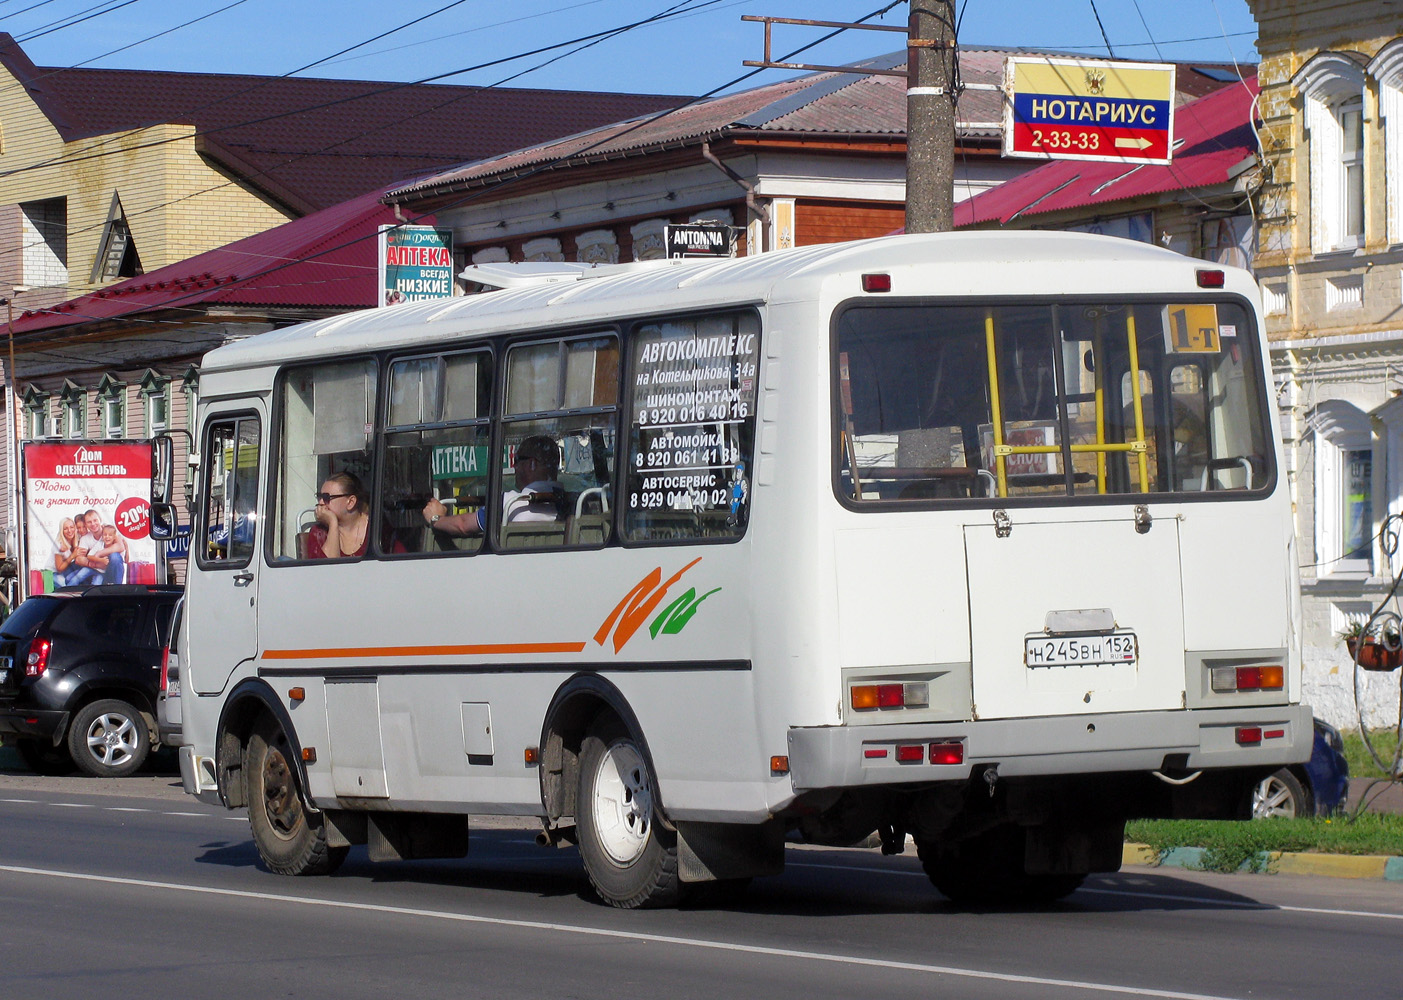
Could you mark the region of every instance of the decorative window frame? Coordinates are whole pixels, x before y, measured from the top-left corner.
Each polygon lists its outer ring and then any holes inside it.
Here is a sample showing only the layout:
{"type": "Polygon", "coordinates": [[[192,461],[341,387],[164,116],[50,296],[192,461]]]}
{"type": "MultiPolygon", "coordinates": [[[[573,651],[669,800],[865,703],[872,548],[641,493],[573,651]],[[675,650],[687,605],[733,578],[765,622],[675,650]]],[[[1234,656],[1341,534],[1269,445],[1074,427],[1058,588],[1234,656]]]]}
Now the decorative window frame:
{"type": "Polygon", "coordinates": [[[171,377],[149,368],[143,375],[139,384],[139,391],[143,406],[143,418],[147,437],[167,432],[170,427],[171,397],[170,389],[171,377]],[[156,412],[158,405],[164,407],[164,418],[158,421],[156,412]]]}
{"type": "Polygon", "coordinates": [[[86,437],[87,429],[86,390],[70,380],[66,380],[59,394],[59,403],[61,430],[61,437],[72,440],[80,440],[86,437]]]}
{"type": "Polygon", "coordinates": [[[1314,504],[1316,577],[1355,577],[1372,575],[1379,548],[1371,544],[1368,558],[1344,559],[1345,513],[1342,501],[1348,452],[1369,450],[1372,460],[1371,503],[1371,532],[1376,533],[1379,523],[1380,475],[1383,465],[1378,458],[1370,415],[1346,400],[1331,399],[1320,402],[1311,412],[1308,419],[1314,431],[1314,504]]]}
{"type": "Polygon", "coordinates": [[[1387,239],[1390,245],[1403,244],[1403,37],[1386,44],[1367,66],[1368,73],[1377,81],[1379,89],[1379,114],[1384,141],[1386,190],[1385,194],[1387,239]]]}
{"type": "Polygon", "coordinates": [[[197,414],[199,394],[198,384],[200,375],[199,369],[192,364],[181,376],[182,388],[186,403],[186,428],[190,435],[193,442],[197,424],[197,414]]]}
{"type": "MultiPolygon", "coordinates": [[[[1304,122],[1308,137],[1311,244],[1313,253],[1320,254],[1353,250],[1364,244],[1365,232],[1356,237],[1345,236],[1346,212],[1343,202],[1343,135],[1336,109],[1357,98],[1361,101],[1361,113],[1366,115],[1366,76],[1362,58],[1355,53],[1323,52],[1310,59],[1293,77],[1292,82],[1301,96],[1304,122]]],[[[1367,173],[1369,165],[1366,153],[1360,151],[1364,159],[1361,197],[1365,200],[1363,222],[1367,231],[1367,173]]]]}
{"type": "Polygon", "coordinates": [[[52,425],[50,420],[49,407],[50,393],[29,384],[21,394],[21,403],[24,413],[23,435],[26,440],[43,440],[51,437],[52,425]]]}
{"type": "Polygon", "coordinates": [[[126,422],[126,384],[109,373],[104,375],[97,387],[99,402],[98,436],[105,440],[119,440],[125,436],[126,422]]]}
{"type": "MultiPolygon", "coordinates": [[[[1381,440],[1376,450],[1382,452],[1385,470],[1384,485],[1384,503],[1375,507],[1388,514],[1403,517],[1403,397],[1394,397],[1371,412],[1381,440]]],[[[1388,572],[1393,576],[1403,569],[1403,549],[1393,554],[1388,572]]],[[[1375,479],[1377,484],[1380,478],[1376,471],[1375,479]]],[[[1379,491],[1376,485],[1376,496],[1379,491]]]]}

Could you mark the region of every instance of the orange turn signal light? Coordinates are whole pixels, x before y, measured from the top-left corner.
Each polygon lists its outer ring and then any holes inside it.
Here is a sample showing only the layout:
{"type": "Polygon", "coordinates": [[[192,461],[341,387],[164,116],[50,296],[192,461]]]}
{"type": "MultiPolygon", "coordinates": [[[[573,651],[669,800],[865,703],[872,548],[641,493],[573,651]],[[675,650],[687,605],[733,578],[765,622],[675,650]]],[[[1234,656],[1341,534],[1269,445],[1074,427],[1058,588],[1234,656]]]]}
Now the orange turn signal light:
{"type": "Polygon", "coordinates": [[[859,685],[851,688],[851,704],[854,709],[873,709],[879,706],[879,685],[859,685]]]}
{"type": "Polygon", "coordinates": [[[291,702],[300,702],[305,700],[305,689],[301,686],[290,688],[288,692],[288,697],[291,702]]]}
{"type": "Polygon", "coordinates": [[[315,764],[317,761],[317,750],[313,747],[307,747],[302,749],[301,753],[301,757],[304,762],[310,764],[315,764]]]}
{"type": "Polygon", "coordinates": [[[770,758],[770,768],[772,776],[779,776],[789,773],[789,757],[782,755],[775,755],[770,758]]]}

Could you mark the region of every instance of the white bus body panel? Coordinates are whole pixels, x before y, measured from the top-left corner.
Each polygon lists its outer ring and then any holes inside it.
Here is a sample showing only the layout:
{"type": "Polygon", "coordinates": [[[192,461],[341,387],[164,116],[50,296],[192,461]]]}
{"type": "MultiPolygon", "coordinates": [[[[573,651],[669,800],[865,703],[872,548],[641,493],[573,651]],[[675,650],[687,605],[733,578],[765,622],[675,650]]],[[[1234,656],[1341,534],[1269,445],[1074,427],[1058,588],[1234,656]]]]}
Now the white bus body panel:
{"type": "MultiPolygon", "coordinates": [[[[541,745],[543,714],[560,685],[576,673],[596,673],[616,686],[636,715],[671,819],[761,822],[807,789],[963,778],[981,762],[1000,762],[1002,773],[1049,774],[1158,768],[1169,753],[1193,766],[1282,763],[1309,755],[1311,713],[1299,703],[1299,653],[1291,633],[1290,514],[1284,473],[1269,496],[1220,502],[1150,503],[1151,530],[1135,531],[1132,495],[1122,503],[1012,508],[1012,536],[996,539],[989,509],[855,512],[834,497],[830,329],[836,307],[860,295],[859,273],[890,273],[893,297],[1181,294],[1194,262],[1152,247],[1075,235],[1022,233],[911,237],[803,249],[714,264],[679,263],[618,277],[373,310],[261,335],[210,354],[201,385],[203,422],[211,399],[270,390],[279,365],[368,352],[419,349],[476,335],[601,326],[639,316],[754,305],[760,311],[762,360],[749,533],[736,543],[258,567],[257,661],[191,685],[205,697],[186,700],[191,759],[212,757],[223,696],[242,678],[260,676],[286,705],[302,745],[321,750],[307,772],[310,796],[321,806],[542,814],[540,776],[522,752],[541,745]],[[1048,611],[1108,607],[1142,650],[1136,669],[1029,674],[1023,663],[1024,636],[1042,630],[1048,611]],[[681,634],[650,637],[646,626],[618,651],[595,634],[627,590],[656,567],[666,578],[699,558],[679,587],[719,588],[681,634]],[[1289,662],[1287,696],[1247,711],[1218,706],[1200,689],[1204,658],[1242,651],[1279,650],[1289,662]],[[897,723],[856,720],[844,703],[851,677],[928,677],[932,706],[897,723]],[[966,741],[965,765],[937,772],[863,760],[865,744],[948,739],[966,741]],[[1278,745],[1241,750],[1224,727],[1244,719],[1280,725],[1289,733],[1278,745]],[[580,647],[551,656],[510,652],[527,638],[580,647]],[[474,753],[483,719],[490,719],[492,753],[474,753]],[[770,758],[788,754],[793,773],[771,773],[770,758]],[[1154,565],[1159,575],[1129,577],[1133,565],[1154,565]]],[[[192,558],[189,614],[219,616],[219,602],[240,600],[234,589],[206,587],[192,558]]],[[[187,677],[213,670],[210,651],[192,640],[187,677]]],[[[1229,271],[1228,293],[1258,301],[1250,276],[1229,271]]]]}

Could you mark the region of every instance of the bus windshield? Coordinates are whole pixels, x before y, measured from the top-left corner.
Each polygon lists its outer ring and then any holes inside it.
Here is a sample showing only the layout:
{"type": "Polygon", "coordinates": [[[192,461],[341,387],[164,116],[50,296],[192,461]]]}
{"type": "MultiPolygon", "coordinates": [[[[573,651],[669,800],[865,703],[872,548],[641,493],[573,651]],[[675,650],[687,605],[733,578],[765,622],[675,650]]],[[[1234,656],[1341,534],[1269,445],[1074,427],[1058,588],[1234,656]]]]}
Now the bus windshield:
{"type": "Polygon", "coordinates": [[[856,504],[991,498],[1049,497],[1262,490],[1272,481],[1273,467],[1255,330],[1244,307],[1233,301],[1074,302],[1070,303],[854,306],[838,317],[836,366],[837,456],[840,495],[856,504]]]}

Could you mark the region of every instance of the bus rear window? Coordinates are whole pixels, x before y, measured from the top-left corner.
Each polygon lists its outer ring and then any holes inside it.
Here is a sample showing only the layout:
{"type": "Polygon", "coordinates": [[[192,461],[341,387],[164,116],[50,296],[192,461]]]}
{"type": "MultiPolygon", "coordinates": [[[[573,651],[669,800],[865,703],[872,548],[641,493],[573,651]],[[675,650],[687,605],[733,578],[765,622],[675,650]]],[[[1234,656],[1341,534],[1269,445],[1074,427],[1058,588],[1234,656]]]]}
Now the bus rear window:
{"type": "Polygon", "coordinates": [[[1272,457],[1255,331],[1244,308],[1234,302],[1137,301],[1051,304],[853,307],[840,315],[835,365],[839,494],[854,502],[932,501],[1258,490],[1272,481],[1272,457]]]}

